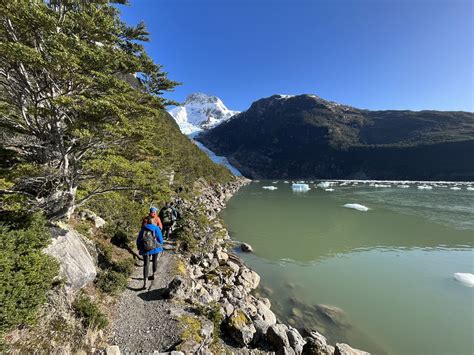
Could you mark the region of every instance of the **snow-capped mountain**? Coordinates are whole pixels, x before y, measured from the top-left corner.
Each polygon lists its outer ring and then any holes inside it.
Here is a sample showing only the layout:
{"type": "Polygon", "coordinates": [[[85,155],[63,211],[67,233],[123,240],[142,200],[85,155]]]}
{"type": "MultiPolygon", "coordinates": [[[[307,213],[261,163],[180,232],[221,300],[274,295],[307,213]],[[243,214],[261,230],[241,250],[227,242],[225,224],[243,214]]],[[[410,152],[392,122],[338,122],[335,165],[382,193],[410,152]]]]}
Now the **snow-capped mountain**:
{"type": "Polygon", "coordinates": [[[240,112],[229,110],[219,98],[201,93],[193,93],[187,97],[183,105],[172,109],[169,112],[175,120],[184,134],[189,134],[212,128],[229,119],[240,112]]]}

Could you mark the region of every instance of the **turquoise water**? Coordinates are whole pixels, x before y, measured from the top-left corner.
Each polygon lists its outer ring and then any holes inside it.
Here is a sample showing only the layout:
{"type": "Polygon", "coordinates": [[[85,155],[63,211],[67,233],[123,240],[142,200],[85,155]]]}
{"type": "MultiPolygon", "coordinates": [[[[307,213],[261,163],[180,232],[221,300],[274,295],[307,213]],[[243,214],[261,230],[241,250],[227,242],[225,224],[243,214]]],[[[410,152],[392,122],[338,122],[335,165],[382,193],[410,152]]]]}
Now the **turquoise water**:
{"type": "Polygon", "coordinates": [[[473,336],[474,312],[474,290],[453,279],[455,272],[474,273],[474,191],[468,191],[464,185],[458,192],[446,187],[435,187],[431,190],[418,190],[415,184],[408,188],[378,188],[362,184],[355,186],[333,186],[335,191],[329,192],[310,184],[312,189],[306,193],[294,193],[289,184],[266,182],[252,183],[241,189],[229,202],[222,215],[234,240],[251,243],[255,254],[241,254],[247,264],[262,276],[261,294],[271,299],[273,309],[279,317],[299,328],[315,329],[324,333],[332,343],[347,342],[355,347],[380,354],[474,354],[473,336]],[[321,311],[322,305],[338,307],[337,317],[329,318],[321,311]],[[363,212],[343,207],[346,203],[357,203],[368,207],[369,211],[363,212]],[[261,187],[275,185],[278,190],[270,191],[261,187]]]}

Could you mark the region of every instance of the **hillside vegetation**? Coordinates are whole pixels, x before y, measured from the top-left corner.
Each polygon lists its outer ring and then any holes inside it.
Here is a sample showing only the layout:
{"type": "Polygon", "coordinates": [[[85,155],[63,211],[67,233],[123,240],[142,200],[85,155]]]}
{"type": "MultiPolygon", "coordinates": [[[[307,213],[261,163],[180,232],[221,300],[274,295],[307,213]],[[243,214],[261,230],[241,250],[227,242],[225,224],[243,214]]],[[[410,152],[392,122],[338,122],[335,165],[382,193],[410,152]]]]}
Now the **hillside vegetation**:
{"type": "MultiPolygon", "coordinates": [[[[133,239],[141,218],[152,203],[159,204],[167,200],[178,190],[185,192],[199,177],[215,183],[230,181],[231,175],[227,170],[215,164],[182,134],[164,107],[171,103],[161,95],[177,85],[146,53],[141,42],[149,40],[143,23],[131,28],[120,20],[117,8],[107,0],[79,1],[6,1],[0,8],[0,176],[0,227],[2,253],[0,264],[1,335],[13,326],[28,324],[34,321],[38,308],[45,299],[58,270],[55,261],[41,252],[51,238],[45,223],[61,220],[67,221],[78,211],[86,207],[93,210],[109,223],[102,235],[102,250],[110,249],[109,238],[133,239]]],[[[118,264],[110,264],[107,270],[116,270],[118,264]]]]}
{"type": "Polygon", "coordinates": [[[197,139],[218,154],[226,156],[245,176],[259,178],[337,178],[447,180],[474,180],[474,114],[469,112],[413,111],[369,111],[339,104],[322,99],[314,95],[286,96],[276,95],[254,102],[248,110],[239,114],[229,121],[201,135],[197,139]]]}

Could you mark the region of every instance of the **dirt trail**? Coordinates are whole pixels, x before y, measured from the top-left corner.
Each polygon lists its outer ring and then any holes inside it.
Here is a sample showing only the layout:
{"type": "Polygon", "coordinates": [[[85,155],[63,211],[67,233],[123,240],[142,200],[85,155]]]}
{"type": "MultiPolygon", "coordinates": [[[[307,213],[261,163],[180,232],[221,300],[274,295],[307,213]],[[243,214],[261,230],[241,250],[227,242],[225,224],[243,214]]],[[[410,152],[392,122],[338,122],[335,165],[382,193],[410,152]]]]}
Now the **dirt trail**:
{"type": "Polygon", "coordinates": [[[152,353],[156,351],[166,351],[179,340],[179,329],[178,322],[170,316],[170,310],[174,307],[162,297],[162,293],[173,277],[174,273],[173,267],[175,255],[172,250],[165,250],[158,259],[158,268],[153,281],[148,281],[147,290],[142,290],[143,282],[143,267],[137,267],[132,276],[128,287],[123,293],[115,306],[115,313],[113,321],[111,339],[110,343],[119,347],[123,353],[135,353],[139,352],[152,353]]]}

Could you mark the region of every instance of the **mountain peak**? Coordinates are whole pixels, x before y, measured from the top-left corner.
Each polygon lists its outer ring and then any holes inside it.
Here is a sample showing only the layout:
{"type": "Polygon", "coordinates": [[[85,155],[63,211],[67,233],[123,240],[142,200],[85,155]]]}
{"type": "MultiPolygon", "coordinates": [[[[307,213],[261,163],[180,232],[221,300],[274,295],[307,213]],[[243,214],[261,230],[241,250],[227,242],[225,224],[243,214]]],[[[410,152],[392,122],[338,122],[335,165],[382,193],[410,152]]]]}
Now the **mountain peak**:
{"type": "Polygon", "coordinates": [[[184,134],[189,134],[215,127],[221,123],[228,120],[233,116],[240,112],[229,110],[222,101],[221,99],[216,96],[204,94],[205,93],[193,93],[188,95],[183,105],[168,111],[175,120],[184,134]]]}

